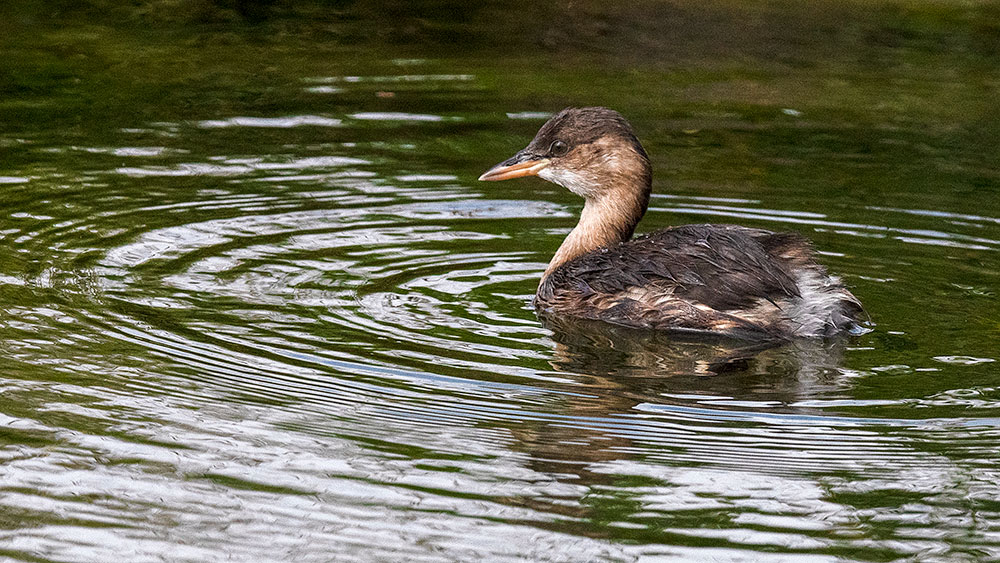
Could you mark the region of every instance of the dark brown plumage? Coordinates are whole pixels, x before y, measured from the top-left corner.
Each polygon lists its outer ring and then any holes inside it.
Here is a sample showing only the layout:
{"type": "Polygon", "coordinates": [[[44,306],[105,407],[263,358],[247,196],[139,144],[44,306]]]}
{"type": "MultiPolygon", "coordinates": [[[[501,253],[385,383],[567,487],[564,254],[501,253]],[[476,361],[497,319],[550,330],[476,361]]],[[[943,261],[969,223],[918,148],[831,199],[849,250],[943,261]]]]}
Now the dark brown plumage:
{"type": "Polygon", "coordinates": [[[647,155],[626,120],[618,113],[605,108],[570,108],[550,119],[526,148],[482,175],[481,180],[499,180],[534,175],[562,185],[586,199],[579,223],[562,244],[543,275],[535,299],[535,307],[543,314],[603,321],[631,327],[715,334],[754,339],[781,339],[862,332],[863,307],[851,293],[814,260],[811,246],[802,236],[729,225],[686,225],[629,239],[647,207],[651,186],[651,170],[647,155]]]}

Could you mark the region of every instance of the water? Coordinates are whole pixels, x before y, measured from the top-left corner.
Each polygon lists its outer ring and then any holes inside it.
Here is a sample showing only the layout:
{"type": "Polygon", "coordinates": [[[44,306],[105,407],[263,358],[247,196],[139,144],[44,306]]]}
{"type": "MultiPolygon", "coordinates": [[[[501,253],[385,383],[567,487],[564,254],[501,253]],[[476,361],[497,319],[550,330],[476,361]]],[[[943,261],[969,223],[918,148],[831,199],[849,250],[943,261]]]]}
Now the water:
{"type": "Polygon", "coordinates": [[[709,3],[706,14],[663,3],[648,13],[677,25],[663,40],[641,10],[611,14],[589,4],[558,24],[515,9],[498,29],[485,7],[458,21],[435,12],[412,18],[398,8],[389,32],[363,3],[333,17],[307,4],[240,14],[221,8],[178,24],[167,9],[122,14],[94,1],[91,12],[15,10],[0,65],[0,188],[5,196],[0,233],[0,557],[26,561],[330,561],[709,561],[979,561],[1000,559],[1000,385],[1000,256],[996,28],[989,6],[879,5],[877,19],[774,5],[749,9],[709,3]],[[726,222],[805,233],[868,308],[878,328],[861,338],[760,350],[723,342],[688,342],[597,327],[569,330],[542,326],[529,305],[540,273],[581,209],[576,197],[543,181],[475,182],[481,172],[525,145],[550,111],[587,103],[613,106],[631,119],[654,162],[655,194],[641,232],[687,222],[726,222]]]}

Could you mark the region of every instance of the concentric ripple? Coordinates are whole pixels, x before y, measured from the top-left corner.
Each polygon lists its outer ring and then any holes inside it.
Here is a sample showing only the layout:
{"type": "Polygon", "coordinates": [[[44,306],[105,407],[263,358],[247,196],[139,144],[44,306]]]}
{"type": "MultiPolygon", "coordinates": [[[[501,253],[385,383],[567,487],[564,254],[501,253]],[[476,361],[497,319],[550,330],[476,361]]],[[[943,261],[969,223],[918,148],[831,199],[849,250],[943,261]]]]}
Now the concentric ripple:
{"type": "MultiPolygon", "coordinates": [[[[988,214],[877,206],[824,208],[807,199],[659,191],[644,225],[647,230],[685,221],[729,221],[805,232],[815,239],[823,258],[866,301],[880,330],[849,342],[804,342],[768,349],[730,342],[688,342],[610,328],[545,325],[529,304],[546,260],[573,223],[579,205],[548,186],[519,184],[499,190],[474,183],[475,173],[498,158],[470,159],[461,170],[434,157],[434,139],[443,134],[459,139],[468,123],[497,118],[490,126],[543,119],[544,111],[510,111],[495,117],[398,112],[354,112],[341,115],[221,116],[136,127],[137,135],[162,135],[166,146],[47,147],[46,155],[88,155],[87,171],[17,170],[0,179],[17,208],[2,235],[10,256],[0,284],[4,308],[3,426],[7,435],[1,505],[37,526],[0,533],[6,553],[39,553],[58,560],[130,559],[284,559],[295,553],[342,553],[344,560],[517,560],[752,559],[763,549],[778,559],[840,560],[862,548],[875,559],[996,555],[999,469],[992,453],[1000,430],[1000,394],[991,377],[999,357],[980,341],[958,336],[995,325],[1000,220],[988,214]],[[197,145],[203,135],[221,135],[236,147],[261,142],[257,153],[217,154],[197,145]],[[373,120],[385,140],[342,141],[373,120]],[[337,141],[296,142],[328,129],[337,141]],[[933,307],[938,330],[923,317],[933,307]]],[[[306,92],[335,95],[372,85],[473,81],[465,75],[309,78],[306,92]]]]}

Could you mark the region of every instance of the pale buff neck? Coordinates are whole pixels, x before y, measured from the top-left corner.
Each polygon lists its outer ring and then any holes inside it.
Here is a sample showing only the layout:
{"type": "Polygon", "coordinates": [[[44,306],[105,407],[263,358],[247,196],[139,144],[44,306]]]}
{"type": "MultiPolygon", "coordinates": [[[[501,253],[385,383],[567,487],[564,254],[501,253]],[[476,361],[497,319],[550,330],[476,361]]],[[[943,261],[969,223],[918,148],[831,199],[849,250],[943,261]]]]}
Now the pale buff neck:
{"type": "Polygon", "coordinates": [[[610,247],[629,240],[638,222],[644,213],[648,202],[648,187],[644,190],[615,190],[596,197],[587,199],[577,225],[566,238],[553,257],[543,275],[542,280],[563,264],[585,253],[601,248],[610,247]]]}

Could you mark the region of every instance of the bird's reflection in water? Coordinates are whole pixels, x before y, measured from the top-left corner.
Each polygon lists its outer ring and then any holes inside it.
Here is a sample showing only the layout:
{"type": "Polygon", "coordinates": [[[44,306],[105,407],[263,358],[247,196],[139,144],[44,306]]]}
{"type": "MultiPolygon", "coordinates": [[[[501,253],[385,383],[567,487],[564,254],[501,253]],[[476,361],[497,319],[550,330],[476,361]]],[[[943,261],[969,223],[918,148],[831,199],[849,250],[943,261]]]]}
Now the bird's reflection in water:
{"type": "MultiPolygon", "coordinates": [[[[797,414],[819,413],[800,403],[809,399],[842,395],[851,381],[840,370],[846,340],[808,340],[765,344],[732,340],[685,337],[589,322],[542,318],[556,343],[552,366],[573,378],[572,391],[558,404],[559,421],[539,421],[510,429],[522,450],[529,455],[528,465],[570,485],[612,487],[616,478],[600,467],[612,463],[680,454],[700,443],[702,432],[715,433],[712,443],[742,459],[746,443],[739,428],[730,428],[734,439],[718,441],[731,410],[797,414]],[[641,405],[667,407],[663,415],[651,415],[641,405]],[[684,415],[685,408],[699,409],[693,420],[684,415]],[[712,410],[719,410],[720,417],[712,417],[712,410]]],[[[571,508],[527,501],[536,508],[579,517],[589,517],[600,507],[583,504],[571,508]]]]}
{"type": "Polygon", "coordinates": [[[840,368],[847,339],[802,339],[790,341],[751,342],[711,336],[646,331],[595,322],[543,317],[542,322],[549,329],[556,344],[552,365],[555,369],[589,379],[588,384],[617,391],[606,394],[608,399],[628,397],[633,400],[662,402],[665,396],[687,394],[721,396],[739,400],[789,404],[842,388],[846,383],[840,368]]]}

